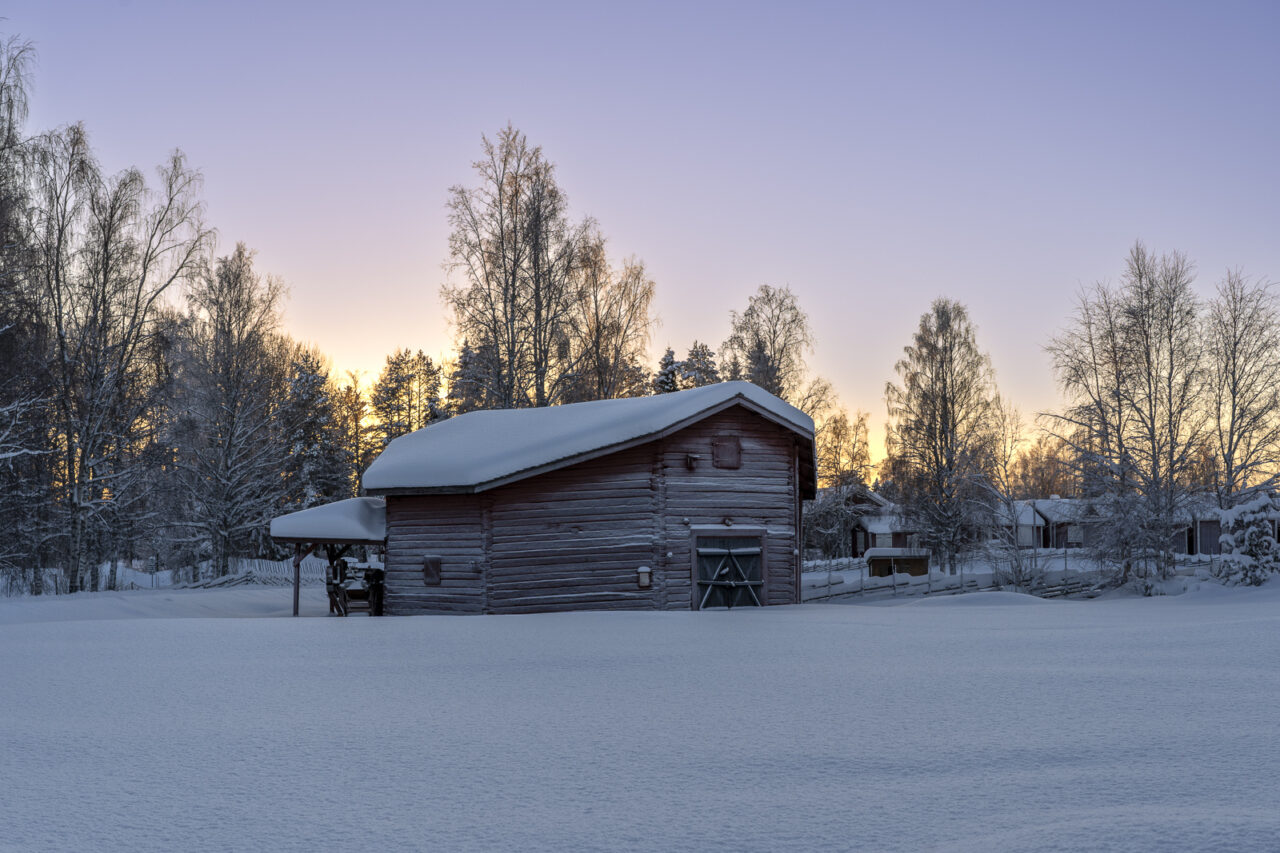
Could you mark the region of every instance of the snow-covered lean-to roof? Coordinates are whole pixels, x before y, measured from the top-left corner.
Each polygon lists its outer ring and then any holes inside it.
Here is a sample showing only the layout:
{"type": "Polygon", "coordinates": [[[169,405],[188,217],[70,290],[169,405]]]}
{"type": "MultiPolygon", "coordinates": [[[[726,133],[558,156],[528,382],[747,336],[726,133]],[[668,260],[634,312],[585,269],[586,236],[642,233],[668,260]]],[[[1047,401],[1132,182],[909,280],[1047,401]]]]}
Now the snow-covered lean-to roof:
{"type": "Polygon", "coordinates": [[[802,451],[802,481],[811,484],[801,492],[812,497],[814,421],[798,409],[748,382],[725,382],[694,389],[645,397],[587,402],[553,407],[469,412],[394,439],[365,472],[362,483],[368,493],[469,493],[491,488],[659,438],[724,409],[740,405],[799,434],[805,440],[802,451]]]}
{"type": "Polygon", "coordinates": [[[334,502],[299,511],[272,519],[269,532],[274,540],[310,543],[381,544],[385,539],[386,521],[385,500],[379,497],[359,497],[334,502]]]}

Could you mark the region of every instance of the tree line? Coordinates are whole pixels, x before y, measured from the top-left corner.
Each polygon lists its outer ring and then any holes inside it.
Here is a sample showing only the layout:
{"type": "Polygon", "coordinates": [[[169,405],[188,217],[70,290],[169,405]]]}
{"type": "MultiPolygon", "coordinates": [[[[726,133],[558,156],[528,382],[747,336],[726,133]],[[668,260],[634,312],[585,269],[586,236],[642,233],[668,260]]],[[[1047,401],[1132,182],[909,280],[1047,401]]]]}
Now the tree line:
{"type": "Polygon", "coordinates": [[[553,405],[670,392],[733,379],[756,383],[815,418],[819,496],[804,512],[806,542],[830,555],[846,553],[868,489],[892,499],[925,546],[950,570],[978,543],[1005,536],[1019,500],[1057,495],[1086,498],[1097,513],[1095,549],[1123,577],[1162,578],[1173,564],[1170,543],[1191,505],[1207,496],[1227,510],[1274,486],[1280,469],[1280,305],[1270,284],[1230,271],[1207,303],[1195,296],[1192,264],[1181,254],[1156,255],[1136,243],[1119,282],[1083,290],[1068,326],[1047,348],[1067,405],[1037,416],[1034,429],[998,392],[993,368],[964,305],[941,297],[924,314],[886,386],[886,456],[872,466],[867,412],[843,408],[830,383],[808,370],[814,335],[793,290],[762,284],[728,320],[729,334],[716,350],[700,339],[647,365],[656,283],[636,256],[613,260],[601,226],[590,217],[574,218],[552,162],[513,125],[482,139],[471,183],[448,189],[449,251],[441,296],[456,328],[455,352],[438,364],[422,350],[397,349],[366,388],[357,374],[335,375],[321,351],[291,339],[281,327],[286,285],[256,268],[254,251],[242,242],[220,255],[201,200],[201,175],[176,151],[149,180],[138,168],[105,175],[80,124],[28,135],[26,129],[32,45],[10,36],[0,42],[0,513],[10,533],[0,541],[0,569],[13,585],[39,592],[45,568],[60,569],[69,589],[101,588],[100,567],[128,560],[226,573],[237,557],[273,555],[267,529],[272,516],[360,493],[360,475],[372,458],[397,436],[472,410],[553,405]]]}
{"type": "MultiPolygon", "coordinates": [[[[1062,410],[1038,414],[1035,430],[999,393],[990,359],[978,345],[976,329],[964,305],[945,298],[933,302],[894,369],[898,379],[886,385],[888,417],[886,454],[873,487],[895,501],[908,526],[950,572],[965,553],[996,544],[1018,574],[1025,569],[1017,538],[1018,501],[1059,495],[1078,498],[1091,532],[1088,550],[1124,581],[1134,580],[1147,591],[1172,571],[1177,539],[1194,515],[1220,509],[1229,535],[1233,509],[1272,492],[1280,476],[1280,305],[1273,284],[1232,270],[1221,279],[1212,298],[1203,301],[1193,289],[1194,266],[1182,253],[1155,254],[1139,242],[1131,248],[1118,284],[1099,283],[1080,292],[1067,327],[1046,346],[1066,405],[1062,410]]],[[[864,484],[851,477],[828,494],[811,515],[846,537],[852,520],[865,509],[838,487],[864,484]]],[[[1227,536],[1227,571],[1257,559],[1227,536]]],[[[1271,553],[1277,549],[1272,533],[1250,547],[1271,553]]]]}
{"type": "Polygon", "coordinates": [[[153,567],[226,574],[238,557],[275,555],[267,528],[273,516],[360,493],[360,474],[393,438],[448,417],[479,409],[553,405],[677,390],[732,378],[753,380],[805,407],[830,404],[830,384],[807,378],[803,357],[812,344],[806,318],[789,288],[761,287],[741,314],[733,314],[722,367],[710,345],[695,340],[681,361],[670,350],[656,371],[646,365],[656,284],[635,256],[613,263],[601,228],[592,218],[573,220],[552,163],[513,126],[483,138],[473,184],[449,189],[449,279],[441,294],[457,328],[456,354],[439,364],[421,350],[395,350],[367,388],[356,374],[335,375],[323,353],[286,335],[280,319],[288,291],[281,279],[261,271],[245,242],[220,254],[215,230],[205,221],[201,175],[178,150],[149,177],[137,168],[106,174],[81,123],[29,135],[25,128],[34,54],[30,43],[11,36],[0,41],[0,514],[8,534],[0,540],[0,567],[9,587],[41,593],[47,569],[57,569],[69,591],[114,586],[116,566],[145,560],[153,567]]]}

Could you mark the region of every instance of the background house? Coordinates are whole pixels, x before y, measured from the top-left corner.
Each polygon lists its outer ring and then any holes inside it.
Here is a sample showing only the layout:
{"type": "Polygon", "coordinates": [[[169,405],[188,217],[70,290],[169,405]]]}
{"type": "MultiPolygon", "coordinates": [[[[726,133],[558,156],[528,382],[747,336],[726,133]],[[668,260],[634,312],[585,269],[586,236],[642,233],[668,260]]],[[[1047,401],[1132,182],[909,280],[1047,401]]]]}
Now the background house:
{"type": "Polygon", "coordinates": [[[917,530],[907,522],[898,507],[890,501],[872,492],[868,492],[869,497],[875,502],[875,509],[862,515],[855,521],[853,529],[853,557],[863,557],[868,550],[876,548],[892,548],[897,549],[914,548],[918,546],[917,530]]]}

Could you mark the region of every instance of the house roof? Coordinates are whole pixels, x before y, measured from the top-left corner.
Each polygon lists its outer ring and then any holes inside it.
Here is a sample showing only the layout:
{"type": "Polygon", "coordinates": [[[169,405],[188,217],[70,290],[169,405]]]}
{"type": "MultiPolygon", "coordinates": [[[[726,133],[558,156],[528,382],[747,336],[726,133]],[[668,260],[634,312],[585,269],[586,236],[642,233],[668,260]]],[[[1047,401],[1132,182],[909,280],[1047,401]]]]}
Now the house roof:
{"type": "Polygon", "coordinates": [[[995,515],[998,523],[1005,526],[1011,526],[1013,517],[1017,519],[1016,524],[1020,526],[1042,526],[1045,518],[1037,512],[1034,501],[1025,500],[1013,501],[1013,507],[1011,508],[1002,504],[995,507],[995,515]]]}
{"type": "Polygon", "coordinates": [[[855,490],[856,494],[867,499],[867,504],[874,504],[882,510],[891,511],[895,511],[895,506],[893,502],[866,486],[858,486],[855,490]]]}
{"type": "Polygon", "coordinates": [[[1053,498],[1051,499],[1037,499],[1032,502],[1036,510],[1051,524],[1068,523],[1074,523],[1080,521],[1085,514],[1086,508],[1082,502],[1076,499],[1066,498],[1053,498]]]}
{"type": "Polygon", "coordinates": [[[864,552],[863,557],[868,560],[890,558],[914,558],[929,557],[931,552],[927,549],[919,548],[897,548],[886,547],[882,548],[870,548],[864,552]]]}
{"type": "Polygon", "coordinates": [[[279,541],[309,543],[382,544],[386,535],[385,499],[378,497],[358,497],[339,501],[295,512],[272,519],[270,527],[271,537],[279,541]]]}
{"type": "Polygon", "coordinates": [[[910,533],[915,531],[907,525],[902,516],[896,512],[863,515],[855,521],[855,526],[860,526],[869,533],[882,535],[898,532],[905,532],[910,533]]]}
{"type": "Polygon", "coordinates": [[[550,407],[469,412],[394,439],[365,472],[362,485],[370,494],[421,493],[465,493],[482,491],[659,438],[735,405],[744,407],[795,432],[801,437],[802,497],[812,498],[816,488],[813,464],[813,421],[804,413],[775,396],[748,382],[725,382],[689,390],[646,397],[597,401],[550,407]]]}

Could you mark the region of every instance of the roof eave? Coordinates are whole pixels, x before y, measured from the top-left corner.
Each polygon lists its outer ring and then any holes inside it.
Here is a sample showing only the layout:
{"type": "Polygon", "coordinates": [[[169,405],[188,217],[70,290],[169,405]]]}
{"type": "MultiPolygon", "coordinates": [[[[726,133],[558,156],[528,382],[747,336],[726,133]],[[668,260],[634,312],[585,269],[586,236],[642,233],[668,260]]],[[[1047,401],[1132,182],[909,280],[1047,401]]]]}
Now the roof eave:
{"type": "Polygon", "coordinates": [[[278,536],[272,535],[271,539],[276,542],[281,543],[311,544],[324,545],[359,545],[382,546],[386,545],[386,539],[350,538],[324,538],[289,536],[278,536]]]}

